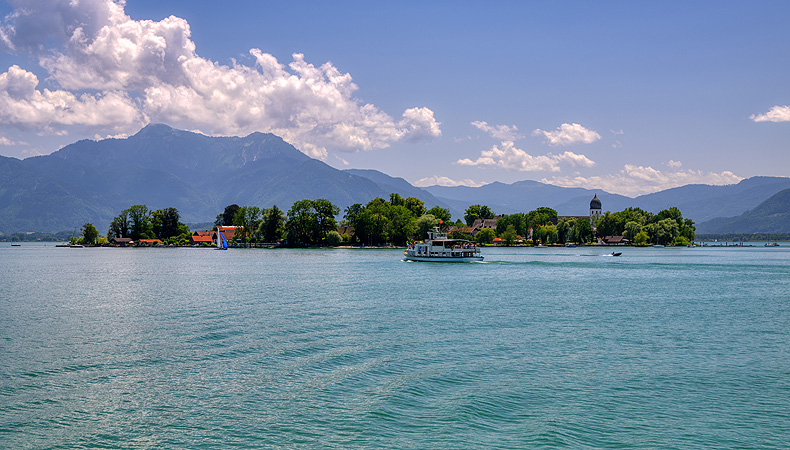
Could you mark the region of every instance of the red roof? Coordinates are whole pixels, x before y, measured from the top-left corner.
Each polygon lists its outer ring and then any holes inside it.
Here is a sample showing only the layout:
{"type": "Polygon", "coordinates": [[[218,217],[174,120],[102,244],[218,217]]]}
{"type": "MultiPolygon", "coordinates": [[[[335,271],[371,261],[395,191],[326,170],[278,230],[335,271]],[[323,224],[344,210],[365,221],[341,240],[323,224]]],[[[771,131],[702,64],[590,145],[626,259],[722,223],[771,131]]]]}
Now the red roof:
{"type": "Polygon", "coordinates": [[[209,243],[213,242],[212,236],[194,235],[190,239],[194,242],[205,242],[209,243]]]}

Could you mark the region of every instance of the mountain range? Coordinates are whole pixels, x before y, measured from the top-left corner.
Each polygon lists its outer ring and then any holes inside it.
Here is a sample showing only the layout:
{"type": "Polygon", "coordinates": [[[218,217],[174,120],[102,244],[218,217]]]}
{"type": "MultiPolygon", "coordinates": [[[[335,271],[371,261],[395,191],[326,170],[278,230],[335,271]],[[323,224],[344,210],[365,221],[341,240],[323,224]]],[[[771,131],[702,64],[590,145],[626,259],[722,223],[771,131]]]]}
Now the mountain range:
{"type": "Polygon", "coordinates": [[[721,217],[699,224],[696,231],[700,234],[721,234],[790,233],[790,189],[786,189],[777,193],[754,208],[735,217],[721,217]]]}
{"type": "Polygon", "coordinates": [[[0,156],[0,233],[7,234],[23,231],[53,232],[77,229],[87,222],[95,224],[102,233],[120,211],[134,204],[145,204],[151,209],[176,207],[185,223],[209,222],[229,204],[269,207],[276,205],[286,211],[296,200],[327,198],[342,209],[354,203],[366,203],[376,197],[389,198],[390,193],[420,198],[428,207],[439,206],[449,209],[454,218],[460,218],[470,204],[485,204],[498,213],[526,212],[541,206],[553,207],[562,215],[587,215],[590,199],[597,194],[605,210],[618,211],[631,205],[655,212],[673,205],[698,223],[721,217],[733,217],[753,209],[773,195],[790,187],[790,177],[754,177],[729,186],[689,185],[634,198],[584,188],[564,188],[532,181],[521,181],[510,184],[496,182],[479,187],[415,187],[402,178],[392,177],[376,170],[339,170],[308,156],[274,134],[254,133],[244,137],[211,137],[154,123],[126,139],[84,140],[73,143],[51,154],[22,160],[0,156]]]}

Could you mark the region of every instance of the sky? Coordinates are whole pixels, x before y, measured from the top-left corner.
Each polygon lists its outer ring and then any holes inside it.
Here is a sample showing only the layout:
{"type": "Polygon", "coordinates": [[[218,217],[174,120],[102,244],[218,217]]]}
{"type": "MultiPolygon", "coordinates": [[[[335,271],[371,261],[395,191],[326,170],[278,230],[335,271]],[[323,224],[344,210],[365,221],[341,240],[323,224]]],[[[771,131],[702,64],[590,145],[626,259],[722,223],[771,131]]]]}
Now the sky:
{"type": "Polygon", "coordinates": [[[418,185],[469,185],[530,180],[634,196],[688,184],[731,184],[752,176],[790,176],[790,1],[630,2],[626,1],[478,2],[350,2],[86,0],[7,0],[0,3],[0,155],[19,158],[48,154],[78,140],[129,137],[151,122],[217,136],[244,136],[255,131],[276,133],[305,153],[339,169],[375,169],[418,185]]]}

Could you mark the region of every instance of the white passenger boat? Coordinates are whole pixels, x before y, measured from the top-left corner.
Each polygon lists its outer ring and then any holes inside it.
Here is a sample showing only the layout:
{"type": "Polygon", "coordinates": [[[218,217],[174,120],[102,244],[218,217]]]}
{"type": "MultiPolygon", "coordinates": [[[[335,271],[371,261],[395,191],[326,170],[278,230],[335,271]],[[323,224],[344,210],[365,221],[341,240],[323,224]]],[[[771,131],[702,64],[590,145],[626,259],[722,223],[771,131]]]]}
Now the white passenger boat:
{"type": "Polygon", "coordinates": [[[428,231],[428,239],[421,243],[410,244],[404,253],[406,260],[414,261],[433,262],[470,262],[481,261],[484,259],[480,252],[480,249],[470,242],[462,239],[448,239],[447,234],[439,231],[438,227],[434,227],[434,231],[428,231]]]}

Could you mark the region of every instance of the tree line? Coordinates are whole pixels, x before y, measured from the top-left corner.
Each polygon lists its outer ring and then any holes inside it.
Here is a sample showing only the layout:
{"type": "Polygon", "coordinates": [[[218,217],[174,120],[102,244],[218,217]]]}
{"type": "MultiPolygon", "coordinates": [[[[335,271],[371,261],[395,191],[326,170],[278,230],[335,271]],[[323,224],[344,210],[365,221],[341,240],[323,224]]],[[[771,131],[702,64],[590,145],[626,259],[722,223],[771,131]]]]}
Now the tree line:
{"type": "MultiPolygon", "coordinates": [[[[593,228],[588,217],[559,217],[556,211],[545,206],[531,211],[498,216],[486,205],[471,205],[465,211],[464,217],[453,222],[449,210],[436,206],[428,210],[420,199],[392,193],[389,199],[376,198],[365,204],[358,203],[346,207],[339,223],[340,208],[327,199],[299,200],[285,213],[275,205],[270,208],[251,206],[228,205],[215,219],[214,226],[235,226],[233,240],[242,243],[276,243],[294,247],[317,246],[336,246],[341,244],[375,246],[389,244],[400,246],[426,238],[427,232],[436,227],[451,232],[451,238],[471,240],[486,245],[499,238],[504,245],[514,245],[521,239],[543,244],[587,243],[598,237],[621,235],[636,244],[686,245],[695,239],[695,228],[692,220],[683,218],[678,208],[673,207],[654,214],[634,207],[616,213],[606,212],[598,217],[593,228]],[[473,235],[465,233],[477,219],[495,219],[496,225],[490,228],[483,228],[473,235]],[[338,232],[338,225],[354,230],[343,234],[338,232]]],[[[116,216],[110,224],[106,239],[101,237],[92,224],[84,224],[82,242],[90,246],[113,238],[160,239],[166,244],[185,245],[190,243],[190,229],[182,223],[177,208],[150,210],[144,205],[133,205],[116,216]]]]}
{"type": "Polygon", "coordinates": [[[354,245],[381,245],[386,244],[403,245],[425,235],[433,226],[450,226],[450,211],[439,206],[426,211],[424,203],[415,197],[404,198],[394,192],[388,200],[376,198],[364,205],[359,203],[348,206],[343,212],[342,220],[338,223],[337,218],[341,212],[339,207],[325,199],[309,200],[298,200],[285,214],[276,205],[269,209],[249,206],[230,205],[216,217],[215,226],[236,226],[233,239],[242,243],[264,242],[268,243],[281,242],[285,245],[295,247],[349,244],[354,245]],[[337,230],[338,226],[353,227],[354,232],[341,234],[337,230]]]}

